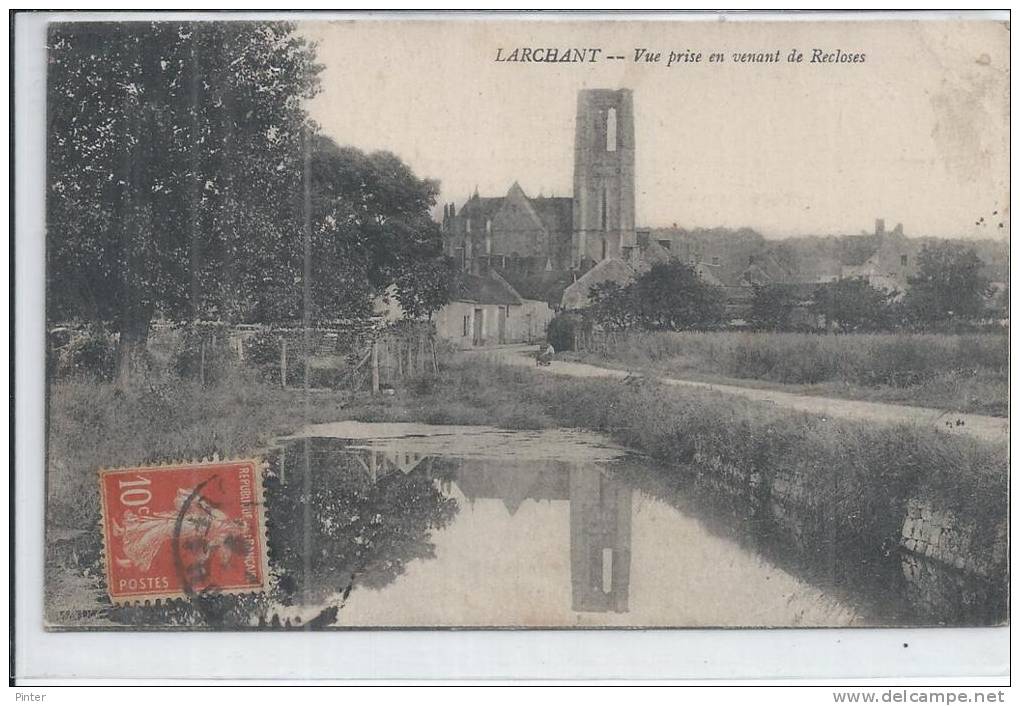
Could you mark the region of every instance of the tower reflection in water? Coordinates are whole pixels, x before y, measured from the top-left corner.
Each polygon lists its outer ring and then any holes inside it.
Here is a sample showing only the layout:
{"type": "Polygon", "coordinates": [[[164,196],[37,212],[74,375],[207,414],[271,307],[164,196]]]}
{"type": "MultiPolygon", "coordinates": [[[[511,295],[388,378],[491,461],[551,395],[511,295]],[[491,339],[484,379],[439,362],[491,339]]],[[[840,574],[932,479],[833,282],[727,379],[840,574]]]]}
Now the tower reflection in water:
{"type": "Polygon", "coordinates": [[[414,444],[404,440],[374,442],[369,448],[352,452],[360,455],[361,465],[375,476],[380,472],[421,470],[434,473],[444,493],[452,494],[454,484],[470,505],[476,499],[500,499],[510,515],[515,515],[524,502],[565,501],[569,503],[570,530],[569,538],[572,610],[579,612],[628,612],[630,582],[632,489],[613,477],[608,470],[595,464],[531,459],[516,461],[445,457],[424,457],[413,450],[414,444]]]}

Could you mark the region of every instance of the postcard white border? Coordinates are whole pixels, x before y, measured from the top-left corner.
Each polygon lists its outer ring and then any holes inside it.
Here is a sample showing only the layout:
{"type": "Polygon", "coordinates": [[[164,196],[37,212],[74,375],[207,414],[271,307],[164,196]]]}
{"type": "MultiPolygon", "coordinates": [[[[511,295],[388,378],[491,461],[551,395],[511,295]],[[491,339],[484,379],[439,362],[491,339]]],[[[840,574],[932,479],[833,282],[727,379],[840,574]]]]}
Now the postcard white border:
{"type": "MultiPolygon", "coordinates": [[[[16,675],[24,680],[81,679],[552,679],[767,679],[940,678],[975,677],[991,681],[1009,674],[1009,629],[739,630],[460,631],[376,631],[285,634],[277,633],[47,633],[42,630],[43,541],[44,323],[40,314],[44,300],[45,23],[61,19],[142,19],[143,13],[19,13],[14,23],[16,206],[15,293],[16,487],[8,502],[16,513],[16,636],[16,675]]],[[[798,15],[727,14],[727,21],[840,20],[839,12],[798,15]]],[[[624,12],[610,19],[651,19],[718,20],[717,15],[649,15],[624,12]]],[[[995,19],[987,12],[925,13],[920,19],[995,19]]],[[[159,18],[240,19],[246,15],[207,13],[166,13],[159,18]]],[[[903,13],[855,15],[860,20],[904,19],[903,13]]],[[[344,17],[335,13],[310,12],[291,18],[305,20],[344,17]]],[[[545,15],[537,19],[589,19],[595,14],[545,15]]],[[[463,13],[451,17],[467,19],[477,15],[463,13]]]]}

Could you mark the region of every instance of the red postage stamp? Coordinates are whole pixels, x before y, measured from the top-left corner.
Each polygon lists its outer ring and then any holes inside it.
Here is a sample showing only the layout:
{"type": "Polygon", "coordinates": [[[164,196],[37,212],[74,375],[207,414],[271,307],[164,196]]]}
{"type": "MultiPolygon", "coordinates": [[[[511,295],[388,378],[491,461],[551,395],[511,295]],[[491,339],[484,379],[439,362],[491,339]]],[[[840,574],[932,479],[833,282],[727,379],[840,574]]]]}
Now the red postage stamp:
{"type": "Polygon", "coordinates": [[[100,482],[106,575],[109,597],[116,603],[187,597],[203,593],[234,593],[259,592],[265,588],[267,569],[261,461],[250,459],[105,470],[100,471],[100,482]]]}

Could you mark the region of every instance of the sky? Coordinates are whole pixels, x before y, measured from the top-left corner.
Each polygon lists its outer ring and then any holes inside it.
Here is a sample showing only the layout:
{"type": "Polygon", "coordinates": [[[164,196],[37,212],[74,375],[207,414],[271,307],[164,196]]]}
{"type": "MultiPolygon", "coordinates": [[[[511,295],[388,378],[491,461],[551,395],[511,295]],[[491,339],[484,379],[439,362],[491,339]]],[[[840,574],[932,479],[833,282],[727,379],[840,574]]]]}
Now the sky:
{"type": "Polygon", "coordinates": [[[323,90],[308,106],[312,116],[337,143],[397,153],[418,175],[441,181],[441,201],[461,204],[477,189],[481,195],[503,195],[516,180],[528,195],[569,196],[572,191],[574,117],[577,91],[584,88],[630,88],[634,97],[636,156],[636,214],[637,226],[752,227],[769,237],[815,234],[852,234],[871,230],[878,216],[890,227],[901,221],[907,235],[975,238],[1008,237],[1009,173],[1008,28],[999,22],[819,22],[480,20],[375,20],[300,23],[302,33],[317,42],[323,90]],[[602,48],[602,55],[625,55],[625,60],[577,64],[495,62],[498,49],[505,55],[515,47],[602,48]],[[815,49],[865,55],[864,63],[809,63],[815,49]],[[777,51],[783,60],[776,64],[734,63],[733,53],[777,51]],[[666,66],[670,51],[703,52],[701,63],[666,66]],[[660,63],[634,63],[637,47],[663,53],[660,63]],[[793,48],[805,53],[802,64],[784,60],[793,48]],[[724,63],[707,63],[709,52],[724,53],[724,63]]]}

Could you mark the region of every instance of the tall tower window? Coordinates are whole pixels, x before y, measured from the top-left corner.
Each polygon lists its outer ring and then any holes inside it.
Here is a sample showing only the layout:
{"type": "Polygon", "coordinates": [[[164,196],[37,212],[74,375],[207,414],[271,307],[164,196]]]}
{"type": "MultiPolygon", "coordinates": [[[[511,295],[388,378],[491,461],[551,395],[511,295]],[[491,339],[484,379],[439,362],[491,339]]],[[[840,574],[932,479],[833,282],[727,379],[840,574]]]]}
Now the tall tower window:
{"type": "Polygon", "coordinates": [[[609,108],[607,113],[606,130],[606,150],[609,152],[615,152],[617,147],[617,116],[615,108],[609,108]]]}
{"type": "Polygon", "coordinates": [[[470,217],[466,219],[465,224],[466,232],[469,233],[471,232],[471,219],[470,217]]]}
{"type": "Polygon", "coordinates": [[[608,210],[607,195],[606,188],[603,186],[601,193],[601,228],[603,231],[607,230],[608,210]]]}

